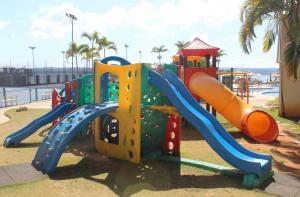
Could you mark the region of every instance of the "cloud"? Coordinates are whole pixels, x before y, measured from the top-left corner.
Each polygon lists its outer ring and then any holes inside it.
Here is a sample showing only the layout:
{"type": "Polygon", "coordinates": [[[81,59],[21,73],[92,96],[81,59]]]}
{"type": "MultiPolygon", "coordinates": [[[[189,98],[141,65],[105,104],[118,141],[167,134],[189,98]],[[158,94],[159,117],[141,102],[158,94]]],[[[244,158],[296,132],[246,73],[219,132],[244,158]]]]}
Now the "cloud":
{"type": "Polygon", "coordinates": [[[72,4],[67,2],[54,6],[42,6],[37,13],[32,15],[29,33],[31,36],[45,39],[52,38],[64,38],[70,31],[70,23],[65,15],[66,11],[73,14],[79,19],[74,27],[79,32],[87,31],[88,32],[96,30],[101,32],[102,34],[106,34],[110,31],[117,30],[123,27],[134,28],[141,32],[142,35],[155,38],[157,35],[166,34],[172,31],[180,31],[202,23],[202,27],[207,26],[216,27],[238,19],[239,14],[238,12],[242,2],[241,0],[232,0],[228,1],[218,0],[179,0],[164,2],[159,5],[154,4],[146,0],[142,0],[132,6],[117,5],[102,13],[90,12],[85,12],[76,7],[72,4]]]}
{"type": "Polygon", "coordinates": [[[0,19],[0,30],[5,28],[12,22],[8,21],[1,21],[0,19]]]}

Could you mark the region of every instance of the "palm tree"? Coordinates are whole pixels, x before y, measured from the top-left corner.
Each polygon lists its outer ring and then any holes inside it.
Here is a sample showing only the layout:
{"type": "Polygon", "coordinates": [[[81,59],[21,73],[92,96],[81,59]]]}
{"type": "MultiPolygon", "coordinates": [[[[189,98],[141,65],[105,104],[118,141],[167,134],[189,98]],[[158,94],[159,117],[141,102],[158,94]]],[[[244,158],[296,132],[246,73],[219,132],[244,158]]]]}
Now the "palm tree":
{"type": "Polygon", "coordinates": [[[257,25],[262,25],[264,21],[269,21],[265,32],[263,44],[263,51],[268,52],[274,43],[278,35],[280,23],[287,32],[287,41],[286,46],[283,46],[284,58],[287,68],[288,72],[288,76],[293,76],[294,79],[297,79],[297,70],[300,64],[300,0],[246,0],[243,5],[241,11],[241,20],[243,24],[240,31],[240,42],[243,49],[245,53],[251,53],[251,43],[256,37],[254,29],[257,25]]]}
{"type": "Polygon", "coordinates": [[[150,52],[158,53],[158,56],[157,57],[159,61],[159,64],[161,64],[161,61],[162,57],[161,53],[166,52],[169,50],[167,49],[166,49],[164,45],[159,46],[161,47],[153,47],[152,51],[150,52]]]}
{"type": "Polygon", "coordinates": [[[187,42],[183,41],[177,41],[174,45],[178,47],[178,50],[185,47],[191,43],[190,41],[185,41],[187,42]]]}
{"type": "MultiPolygon", "coordinates": [[[[81,36],[86,38],[91,42],[91,46],[90,47],[92,51],[95,51],[96,49],[94,46],[94,45],[100,38],[100,34],[96,31],[95,31],[90,34],[86,32],[82,33],[82,35],[81,36]]],[[[94,60],[93,52],[91,55],[92,64],[93,62],[93,58],[94,60]]]]}
{"type": "Polygon", "coordinates": [[[216,60],[218,64],[218,68],[221,61],[221,59],[219,59],[223,56],[226,56],[227,55],[225,51],[221,49],[221,50],[218,51],[217,55],[217,59],[216,60]]]}
{"type": "Polygon", "coordinates": [[[75,57],[76,66],[78,75],[80,76],[80,74],[78,66],[78,56],[81,52],[84,49],[88,47],[89,46],[85,44],[81,45],[78,46],[76,42],[72,42],[70,45],[69,49],[66,52],[66,58],[68,59],[70,57],[75,57]]]}
{"type": "Polygon", "coordinates": [[[83,61],[84,59],[86,62],[85,70],[86,72],[90,64],[90,59],[91,61],[92,57],[97,57],[99,56],[99,52],[97,51],[92,50],[92,48],[91,48],[87,45],[85,46],[80,50],[79,54],[81,55],[83,61]]]}
{"type": "Polygon", "coordinates": [[[103,36],[101,39],[97,40],[97,45],[98,43],[100,51],[102,48],[103,50],[103,55],[105,59],[106,55],[106,49],[110,50],[109,49],[116,51],[114,52],[117,53],[117,48],[114,42],[108,40],[107,37],[103,36]]]}

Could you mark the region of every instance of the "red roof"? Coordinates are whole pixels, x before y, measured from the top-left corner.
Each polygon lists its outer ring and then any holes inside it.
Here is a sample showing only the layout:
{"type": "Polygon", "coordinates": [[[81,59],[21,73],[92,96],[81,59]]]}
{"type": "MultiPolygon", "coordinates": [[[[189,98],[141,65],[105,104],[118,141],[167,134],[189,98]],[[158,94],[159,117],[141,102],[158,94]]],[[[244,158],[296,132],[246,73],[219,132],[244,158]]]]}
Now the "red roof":
{"type": "Polygon", "coordinates": [[[185,56],[205,56],[207,55],[216,56],[218,52],[219,48],[213,46],[208,44],[196,37],[190,44],[183,48],[179,50],[178,54],[185,56]]]}

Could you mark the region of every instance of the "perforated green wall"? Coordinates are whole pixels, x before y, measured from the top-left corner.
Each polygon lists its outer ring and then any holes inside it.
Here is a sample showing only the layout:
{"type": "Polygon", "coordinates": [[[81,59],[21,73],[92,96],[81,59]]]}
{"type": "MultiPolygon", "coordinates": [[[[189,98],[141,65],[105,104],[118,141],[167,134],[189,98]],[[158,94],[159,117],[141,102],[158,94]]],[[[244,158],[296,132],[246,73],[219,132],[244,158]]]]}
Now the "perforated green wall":
{"type": "MultiPolygon", "coordinates": [[[[162,94],[158,89],[148,84],[148,73],[151,68],[151,64],[142,64],[142,85],[141,96],[142,94],[141,102],[142,106],[141,107],[141,138],[142,154],[146,154],[150,151],[153,151],[154,149],[161,150],[165,135],[168,116],[167,114],[164,114],[159,111],[150,109],[151,105],[170,105],[170,103],[167,98],[167,97],[162,94]]],[[[170,65],[171,66],[167,66],[169,70],[174,70],[174,67],[170,65]]]]}
{"type": "Polygon", "coordinates": [[[87,74],[89,75],[85,75],[79,78],[78,79],[78,101],[77,101],[78,106],[80,106],[88,104],[93,104],[93,93],[94,79],[94,75],[92,74],[87,74]]]}

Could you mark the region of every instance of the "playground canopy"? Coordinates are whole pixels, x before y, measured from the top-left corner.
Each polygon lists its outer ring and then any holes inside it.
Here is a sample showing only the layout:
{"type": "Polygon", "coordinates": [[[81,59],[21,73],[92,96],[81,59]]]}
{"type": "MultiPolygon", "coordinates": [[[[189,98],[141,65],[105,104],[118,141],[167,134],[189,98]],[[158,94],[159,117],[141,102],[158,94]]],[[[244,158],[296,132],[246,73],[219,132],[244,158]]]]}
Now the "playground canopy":
{"type": "Polygon", "coordinates": [[[180,55],[184,56],[182,57],[193,56],[203,56],[201,57],[209,56],[216,57],[218,52],[220,49],[209,44],[208,44],[197,37],[190,43],[190,44],[186,46],[179,50],[177,54],[180,55]]]}

